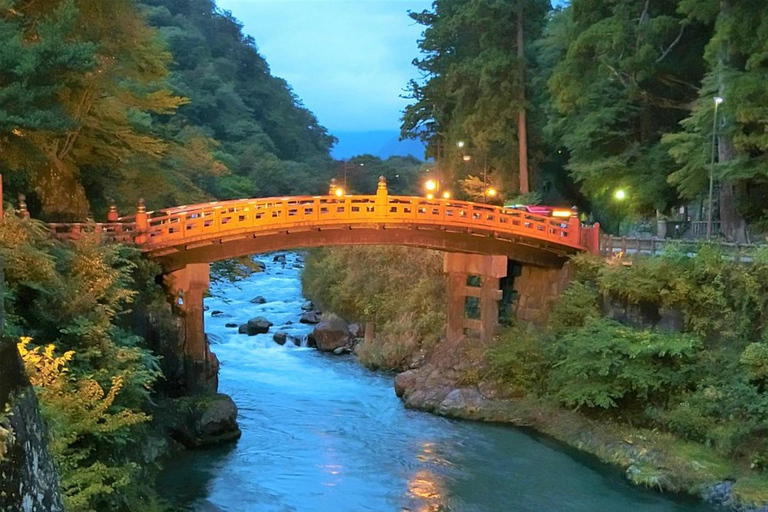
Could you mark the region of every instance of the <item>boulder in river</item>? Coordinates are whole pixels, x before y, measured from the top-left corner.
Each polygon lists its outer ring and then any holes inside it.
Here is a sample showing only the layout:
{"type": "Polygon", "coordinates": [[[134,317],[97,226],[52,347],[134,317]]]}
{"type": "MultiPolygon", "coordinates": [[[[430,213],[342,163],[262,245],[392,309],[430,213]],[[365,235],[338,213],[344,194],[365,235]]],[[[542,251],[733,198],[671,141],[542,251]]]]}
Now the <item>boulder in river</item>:
{"type": "Polygon", "coordinates": [[[229,322],[231,323],[226,323],[225,326],[227,328],[237,328],[238,326],[238,324],[229,322]]]}
{"type": "Polygon", "coordinates": [[[273,257],[273,262],[284,264],[286,263],[286,256],[283,254],[278,254],[273,257]]]}
{"type": "Polygon", "coordinates": [[[223,311],[217,310],[215,310],[211,312],[211,316],[214,317],[219,317],[228,316],[230,315],[226,315],[223,311]]]}
{"type": "Polygon", "coordinates": [[[306,324],[317,324],[321,321],[319,316],[316,311],[308,311],[303,313],[300,318],[300,322],[306,324]]]}
{"type": "Polygon", "coordinates": [[[251,303],[256,304],[264,304],[267,302],[265,298],[262,296],[258,296],[250,300],[251,303]]]}
{"type": "Polygon", "coordinates": [[[287,333],[283,332],[278,332],[273,335],[273,339],[276,343],[280,345],[284,345],[286,343],[287,339],[287,333]]]}
{"type": "Polygon", "coordinates": [[[231,397],[225,394],[216,394],[209,397],[202,397],[189,411],[192,417],[181,417],[179,423],[173,427],[176,438],[186,446],[191,447],[207,446],[236,440],[242,435],[237,422],[237,407],[231,397]]]}
{"type": "Polygon", "coordinates": [[[272,325],[274,325],[270,321],[263,317],[256,317],[251,319],[245,324],[241,325],[239,329],[239,333],[248,335],[253,336],[259,334],[267,333],[272,325]]]}
{"type": "Polygon", "coordinates": [[[304,311],[312,311],[315,309],[314,305],[312,301],[305,301],[301,308],[304,311]]]}
{"type": "Polygon", "coordinates": [[[332,352],[339,348],[346,347],[350,339],[350,334],[346,324],[341,318],[333,317],[325,321],[323,321],[316,325],[313,331],[313,337],[316,341],[318,349],[325,352],[332,352]]]}

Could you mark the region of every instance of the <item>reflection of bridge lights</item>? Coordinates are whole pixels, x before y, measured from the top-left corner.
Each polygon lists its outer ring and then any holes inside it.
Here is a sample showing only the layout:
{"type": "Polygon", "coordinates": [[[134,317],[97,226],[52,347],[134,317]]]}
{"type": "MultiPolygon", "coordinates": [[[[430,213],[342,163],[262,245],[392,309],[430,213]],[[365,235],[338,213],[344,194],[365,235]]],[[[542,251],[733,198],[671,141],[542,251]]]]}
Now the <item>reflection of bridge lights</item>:
{"type": "Polygon", "coordinates": [[[436,501],[442,498],[441,494],[434,475],[430,471],[424,470],[415,474],[408,482],[408,492],[415,498],[420,498],[424,500],[436,501]]]}
{"type": "Polygon", "coordinates": [[[434,180],[428,180],[425,184],[425,188],[429,191],[433,191],[437,189],[437,182],[434,180]]]}
{"type": "Polygon", "coordinates": [[[341,197],[343,196],[345,192],[343,188],[339,187],[337,187],[334,192],[337,197],[341,197]]]}

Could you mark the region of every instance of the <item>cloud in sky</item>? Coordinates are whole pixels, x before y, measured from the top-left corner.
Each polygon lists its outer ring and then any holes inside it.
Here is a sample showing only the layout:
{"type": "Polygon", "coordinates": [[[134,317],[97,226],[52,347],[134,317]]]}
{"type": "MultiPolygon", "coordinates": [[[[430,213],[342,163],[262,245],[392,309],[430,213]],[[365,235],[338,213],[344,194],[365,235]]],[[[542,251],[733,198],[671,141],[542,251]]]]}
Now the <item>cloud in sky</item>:
{"type": "Polygon", "coordinates": [[[417,42],[422,29],[407,16],[407,10],[419,11],[430,7],[431,0],[218,0],[219,8],[229,11],[244,24],[244,31],[253,36],[261,54],[268,60],[273,74],[285,78],[305,104],[331,132],[344,131],[397,130],[402,110],[408,102],[401,97],[408,80],[416,76],[416,70],[410,63],[418,54],[417,42]]]}

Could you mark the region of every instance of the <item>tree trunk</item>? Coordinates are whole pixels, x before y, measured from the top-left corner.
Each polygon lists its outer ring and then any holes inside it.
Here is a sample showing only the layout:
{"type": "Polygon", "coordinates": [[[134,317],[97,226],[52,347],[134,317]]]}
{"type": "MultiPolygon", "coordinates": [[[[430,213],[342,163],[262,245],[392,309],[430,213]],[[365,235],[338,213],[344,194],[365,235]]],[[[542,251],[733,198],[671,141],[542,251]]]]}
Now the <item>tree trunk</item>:
{"type": "MultiPolygon", "coordinates": [[[[740,243],[747,242],[746,224],[736,208],[737,196],[744,192],[745,183],[734,180],[722,180],[718,196],[721,226],[720,230],[727,240],[740,243]]],[[[726,40],[721,43],[718,66],[719,96],[725,97],[726,87],[723,72],[730,64],[730,42],[726,40]]],[[[730,135],[721,133],[718,139],[718,161],[722,163],[732,161],[737,154],[730,135]]],[[[731,11],[730,0],[720,0],[720,18],[729,18],[731,11]]],[[[724,116],[720,126],[727,126],[727,120],[724,116]]]]}
{"type": "Polygon", "coordinates": [[[49,162],[35,172],[34,187],[37,196],[41,204],[43,220],[58,222],[83,221],[86,219],[89,210],[89,206],[84,189],[79,179],[79,172],[73,164],[63,161],[56,156],[49,156],[49,162]]]}
{"type": "MultiPolygon", "coordinates": [[[[745,183],[733,180],[722,180],[718,196],[721,226],[720,230],[727,240],[740,243],[746,243],[747,239],[746,222],[738,212],[736,203],[738,195],[745,195],[745,183]]],[[[735,149],[729,136],[721,136],[718,142],[718,153],[720,162],[725,162],[733,160],[735,156],[735,149]]]]}
{"type": "Polygon", "coordinates": [[[530,192],[529,182],[528,165],[527,142],[526,112],[525,103],[525,74],[524,63],[525,61],[524,48],[523,17],[522,6],[520,4],[517,17],[517,46],[520,69],[521,91],[520,103],[521,105],[518,115],[518,132],[519,154],[520,194],[526,194],[530,192]]]}

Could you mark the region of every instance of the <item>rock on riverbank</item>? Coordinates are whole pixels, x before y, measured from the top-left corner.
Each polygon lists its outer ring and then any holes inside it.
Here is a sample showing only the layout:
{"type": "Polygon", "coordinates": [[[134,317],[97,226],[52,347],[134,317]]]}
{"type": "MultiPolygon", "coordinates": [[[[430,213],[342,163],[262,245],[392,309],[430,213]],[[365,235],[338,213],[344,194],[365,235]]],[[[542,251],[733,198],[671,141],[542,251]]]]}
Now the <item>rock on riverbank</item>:
{"type": "Polygon", "coordinates": [[[768,507],[740,503],[733,491],[733,482],[719,480],[707,461],[674,454],[652,441],[654,435],[637,429],[624,429],[614,425],[592,420],[578,413],[535,399],[505,395],[502,387],[492,382],[477,379],[467,384],[467,375],[473,360],[466,352],[466,346],[454,345],[442,341],[420,367],[398,374],[394,381],[394,390],[407,407],[453,418],[503,423],[532,428],[581,451],[594,455],[604,462],[617,466],[624,471],[627,478],[634,483],[672,492],[683,492],[698,495],[706,501],[736,512],[768,512],[768,507]]]}

